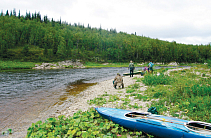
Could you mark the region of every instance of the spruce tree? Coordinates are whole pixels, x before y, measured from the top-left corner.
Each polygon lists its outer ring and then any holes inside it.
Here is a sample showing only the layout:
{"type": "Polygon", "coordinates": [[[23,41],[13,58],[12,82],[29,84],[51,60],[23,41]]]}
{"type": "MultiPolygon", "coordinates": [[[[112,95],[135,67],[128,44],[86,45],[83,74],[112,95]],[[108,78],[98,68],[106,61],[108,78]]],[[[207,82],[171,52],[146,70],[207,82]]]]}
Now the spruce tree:
{"type": "Polygon", "coordinates": [[[61,16],[60,19],[59,23],[61,26],[61,16]]]}
{"type": "Polygon", "coordinates": [[[14,7],[13,12],[13,16],[17,17],[16,16],[16,11],[14,7]]]}
{"type": "Polygon", "coordinates": [[[11,18],[12,15],[12,11],[11,9],[10,16],[11,18]]]}
{"type": "Polygon", "coordinates": [[[29,11],[28,18],[30,21],[31,19],[31,15],[29,11]]]}
{"type": "Polygon", "coordinates": [[[20,11],[19,9],[18,19],[20,19],[20,11]]]}
{"type": "Polygon", "coordinates": [[[9,13],[7,9],[6,14],[6,16],[9,16],[9,13]]]}
{"type": "Polygon", "coordinates": [[[29,19],[28,18],[28,14],[26,10],[25,20],[29,19]]]}
{"type": "Polygon", "coordinates": [[[32,12],[32,21],[34,18],[34,14],[32,12]]]}
{"type": "Polygon", "coordinates": [[[3,16],[3,9],[1,12],[1,16],[3,16]]]}

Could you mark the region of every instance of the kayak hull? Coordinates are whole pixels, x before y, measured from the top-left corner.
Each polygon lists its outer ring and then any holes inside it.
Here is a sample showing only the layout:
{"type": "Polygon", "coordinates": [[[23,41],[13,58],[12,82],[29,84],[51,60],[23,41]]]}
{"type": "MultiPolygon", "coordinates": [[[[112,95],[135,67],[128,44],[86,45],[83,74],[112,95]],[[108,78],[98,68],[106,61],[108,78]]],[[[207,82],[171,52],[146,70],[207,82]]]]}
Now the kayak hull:
{"type": "MultiPolygon", "coordinates": [[[[142,71],[135,71],[137,72],[133,72],[133,75],[139,74],[143,75],[142,71]]],[[[123,73],[124,76],[126,76],[130,75],[130,73],[123,73]]]]}
{"type": "Polygon", "coordinates": [[[207,134],[203,134],[192,131],[185,126],[184,124],[189,122],[186,120],[184,120],[160,115],[146,114],[146,116],[140,117],[129,117],[125,115],[127,115],[133,111],[111,108],[106,108],[102,107],[100,108],[96,108],[96,109],[101,116],[118,124],[134,131],[141,131],[158,137],[167,138],[182,138],[180,137],[187,138],[204,138],[211,137],[211,133],[207,134]],[[165,120],[171,120],[169,121],[163,121],[165,120]]]}

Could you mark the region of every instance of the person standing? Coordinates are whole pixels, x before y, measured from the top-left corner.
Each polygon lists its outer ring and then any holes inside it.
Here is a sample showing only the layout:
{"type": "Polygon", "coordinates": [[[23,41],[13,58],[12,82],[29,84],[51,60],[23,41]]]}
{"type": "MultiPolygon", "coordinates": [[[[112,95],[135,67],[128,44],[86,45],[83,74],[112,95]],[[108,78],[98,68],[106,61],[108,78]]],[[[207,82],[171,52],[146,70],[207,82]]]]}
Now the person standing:
{"type": "Polygon", "coordinates": [[[133,74],[134,68],[135,70],[134,63],[132,61],[132,59],[129,64],[128,70],[129,68],[130,70],[130,78],[132,76],[133,78],[133,74]]]}
{"type": "Polygon", "coordinates": [[[151,60],[149,64],[148,63],[149,70],[152,74],[153,72],[153,67],[154,65],[151,60]]]}

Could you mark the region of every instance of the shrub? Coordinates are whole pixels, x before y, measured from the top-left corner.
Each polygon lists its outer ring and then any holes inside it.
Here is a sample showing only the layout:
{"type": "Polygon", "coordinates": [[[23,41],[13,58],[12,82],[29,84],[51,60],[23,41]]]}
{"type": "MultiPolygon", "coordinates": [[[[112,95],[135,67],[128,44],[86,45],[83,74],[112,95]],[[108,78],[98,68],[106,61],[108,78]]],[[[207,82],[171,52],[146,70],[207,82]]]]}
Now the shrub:
{"type": "Polygon", "coordinates": [[[155,85],[161,85],[159,84],[167,85],[171,84],[173,81],[173,80],[170,76],[162,74],[158,75],[155,75],[149,74],[145,76],[143,80],[143,83],[147,85],[152,85],[150,86],[155,85]]]}

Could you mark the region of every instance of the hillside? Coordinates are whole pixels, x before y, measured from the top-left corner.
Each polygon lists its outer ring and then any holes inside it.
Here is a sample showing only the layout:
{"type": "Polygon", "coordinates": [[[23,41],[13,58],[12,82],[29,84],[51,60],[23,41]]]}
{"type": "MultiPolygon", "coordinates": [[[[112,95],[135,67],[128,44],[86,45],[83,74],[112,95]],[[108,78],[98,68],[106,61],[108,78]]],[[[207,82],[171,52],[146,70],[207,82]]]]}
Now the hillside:
{"type": "Polygon", "coordinates": [[[1,52],[0,60],[7,60],[30,61],[36,62],[43,61],[45,62],[58,61],[68,59],[80,59],[84,61],[101,62],[127,62],[130,60],[137,62],[143,62],[151,60],[155,62],[169,63],[174,61],[179,63],[186,62],[190,63],[197,62],[203,62],[211,57],[211,45],[188,45],[176,43],[175,41],[172,42],[164,41],[143,36],[138,36],[134,34],[129,34],[122,32],[117,33],[116,29],[105,30],[101,28],[93,28],[89,25],[85,27],[79,24],[70,24],[60,21],[49,20],[45,15],[42,21],[40,12],[32,14],[28,13],[24,16],[20,16],[20,12],[17,17],[15,12],[9,15],[7,10],[6,14],[1,13],[0,20],[0,47],[1,45],[0,54],[1,52]]]}

